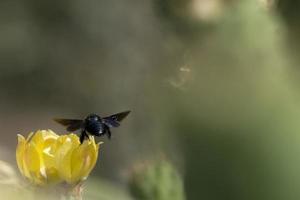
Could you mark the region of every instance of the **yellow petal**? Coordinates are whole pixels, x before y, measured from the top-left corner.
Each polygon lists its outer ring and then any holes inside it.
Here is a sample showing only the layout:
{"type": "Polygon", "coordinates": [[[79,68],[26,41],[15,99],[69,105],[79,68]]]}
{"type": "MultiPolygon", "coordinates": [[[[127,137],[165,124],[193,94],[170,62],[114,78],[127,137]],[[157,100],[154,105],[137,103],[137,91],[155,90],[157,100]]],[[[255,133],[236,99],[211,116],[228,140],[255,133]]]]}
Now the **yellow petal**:
{"type": "Polygon", "coordinates": [[[26,145],[26,141],[24,137],[21,135],[19,134],[17,135],[18,139],[18,143],[16,151],[16,158],[18,167],[23,176],[28,177],[29,177],[29,173],[27,169],[26,165],[24,165],[24,154],[26,145]]]}
{"type": "Polygon", "coordinates": [[[47,179],[47,181],[50,185],[50,183],[55,183],[60,182],[60,180],[58,172],[56,168],[56,161],[55,154],[57,147],[57,140],[54,138],[47,138],[44,143],[43,146],[43,151],[41,152],[39,152],[42,159],[42,164],[44,165],[47,179]]]}
{"type": "Polygon", "coordinates": [[[75,183],[86,178],[94,167],[95,166],[98,154],[98,147],[100,146],[95,144],[94,138],[90,138],[90,140],[85,140],[83,144],[82,144],[77,148],[73,151],[71,164],[72,168],[72,182],[75,183]]]}
{"type": "Polygon", "coordinates": [[[40,159],[39,162],[40,173],[36,175],[39,181],[41,178],[45,183],[49,184],[53,184],[61,181],[60,177],[56,168],[55,158],[55,154],[57,145],[57,140],[59,136],[52,131],[50,130],[38,130],[32,137],[30,141],[30,144],[34,145],[35,149],[36,149],[40,159]]]}
{"type": "Polygon", "coordinates": [[[47,142],[45,142],[42,152],[41,151],[42,157],[46,166],[50,168],[51,167],[55,167],[55,155],[57,148],[57,141],[55,140],[47,140],[47,142]]]}
{"type": "Polygon", "coordinates": [[[48,141],[50,141],[50,143],[54,140],[56,140],[59,136],[52,131],[50,130],[38,130],[38,131],[33,134],[32,134],[30,141],[31,142],[35,143],[36,146],[40,148],[42,148],[43,145],[48,141]]]}
{"type": "Polygon", "coordinates": [[[25,164],[30,175],[31,181],[35,184],[41,185],[44,184],[45,180],[45,169],[43,165],[41,165],[41,159],[38,150],[35,145],[34,143],[30,143],[26,145],[24,153],[24,166],[25,164]]]}
{"type": "Polygon", "coordinates": [[[91,136],[90,141],[88,147],[89,150],[88,151],[90,155],[91,160],[90,161],[89,165],[86,165],[85,168],[83,176],[86,177],[91,172],[95,165],[98,158],[98,155],[100,143],[96,144],[93,136],[92,138],[91,136]]]}
{"type": "Polygon", "coordinates": [[[90,158],[90,162],[88,164],[87,162],[83,171],[83,177],[87,177],[90,173],[94,167],[96,163],[98,156],[98,154],[99,144],[91,143],[93,144],[89,144],[88,149],[89,149],[88,152],[90,158]]]}
{"type": "Polygon", "coordinates": [[[61,178],[62,178],[67,182],[69,183],[72,182],[71,165],[71,157],[74,149],[80,145],[79,139],[78,136],[77,136],[73,134],[69,134],[71,135],[66,135],[59,137],[57,145],[57,149],[55,157],[56,159],[56,167],[61,178]]]}
{"type": "Polygon", "coordinates": [[[57,138],[60,137],[50,130],[47,131],[44,130],[40,131],[40,133],[41,141],[34,142],[35,137],[32,141],[33,142],[38,146],[39,146],[39,154],[40,153],[44,163],[47,167],[47,168],[51,168],[55,166],[55,154],[57,146],[57,138]],[[38,145],[42,145],[40,146],[38,145]]]}
{"type": "Polygon", "coordinates": [[[41,150],[43,146],[43,144],[44,142],[42,133],[39,129],[38,131],[34,133],[31,137],[30,141],[27,142],[30,143],[34,143],[35,147],[39,150],[41,150]]]}
{"type": "Polygon", "coordinates": [[[34,132],[30,132],[27,137],[26,140],[26,142],[29,142],[34,134],[34,132]]]}

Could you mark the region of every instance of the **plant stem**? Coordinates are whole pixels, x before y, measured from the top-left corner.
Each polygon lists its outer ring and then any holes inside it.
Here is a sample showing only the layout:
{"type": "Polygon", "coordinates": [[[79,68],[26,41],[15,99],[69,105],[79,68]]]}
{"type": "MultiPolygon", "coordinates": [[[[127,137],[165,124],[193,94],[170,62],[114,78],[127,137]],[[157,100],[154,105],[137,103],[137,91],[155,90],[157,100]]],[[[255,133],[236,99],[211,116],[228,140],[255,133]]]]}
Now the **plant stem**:
{"type": "Polygon", "coordinates": [[[66,185],[65,186],[61,196],[60,200],[83,200],[83,199],[82,195],[83,191],[82,183],[80,183],[74,186],[66,185]]]}

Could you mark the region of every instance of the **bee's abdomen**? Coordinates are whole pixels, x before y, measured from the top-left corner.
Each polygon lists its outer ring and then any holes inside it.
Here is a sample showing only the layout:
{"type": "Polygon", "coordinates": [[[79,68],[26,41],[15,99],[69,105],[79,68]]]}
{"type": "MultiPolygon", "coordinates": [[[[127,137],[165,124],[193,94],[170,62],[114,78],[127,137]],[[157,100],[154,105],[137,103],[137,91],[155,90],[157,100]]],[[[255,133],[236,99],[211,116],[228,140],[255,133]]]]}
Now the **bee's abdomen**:
{"type": "Polygon", "coordinates": [[[97,121],[98,122],[93,122],[86,124],[86,128],[87,132],[88,132],[93,135],[98,135],[102,133],[103,133],[103,126],[101,122],[97,121]]]}

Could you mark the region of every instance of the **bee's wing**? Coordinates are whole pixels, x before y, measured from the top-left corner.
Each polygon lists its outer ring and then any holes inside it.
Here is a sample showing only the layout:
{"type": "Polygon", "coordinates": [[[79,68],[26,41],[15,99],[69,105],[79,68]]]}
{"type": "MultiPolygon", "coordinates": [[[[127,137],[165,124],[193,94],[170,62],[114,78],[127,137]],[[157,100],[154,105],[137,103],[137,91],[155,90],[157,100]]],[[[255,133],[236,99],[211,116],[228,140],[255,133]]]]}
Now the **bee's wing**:
{"type": "Polygon", "coordinates": [[[103,123],[110,127],[116,127],[120,126],[120,122],[131,112],[129,111],[125,111],[120,113],[119,113],[106,117],[103,118],[103,123]]]}
{"type": "Polygon", "coordinates": [[[64,126],[66,126],[67,131],[73,131],[77,130],[81,128],[83,124],[83,120],[73,119],[55,119],[53,120],[60,124],[64,126]]]}

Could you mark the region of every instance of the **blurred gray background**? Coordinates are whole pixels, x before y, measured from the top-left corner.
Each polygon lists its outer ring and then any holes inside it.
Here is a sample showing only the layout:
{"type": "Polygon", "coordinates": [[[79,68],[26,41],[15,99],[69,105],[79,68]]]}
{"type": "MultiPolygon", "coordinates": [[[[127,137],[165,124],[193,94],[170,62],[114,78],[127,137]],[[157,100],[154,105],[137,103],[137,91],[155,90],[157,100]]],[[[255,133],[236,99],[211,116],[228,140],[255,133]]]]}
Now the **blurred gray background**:
{"type": "Polygon", "coordinates": [[[249,200],[258,199],[287,200],[300,198],[300,137],[299,54],[299,2],[295,0],[167,0],[86,1],[80,0],[67,1],[51,0],[42,1],[0,0],[0,96],[1,158],[15,164],[14,155],[17,133],[25,135],[39,129],[51,129],[58,133],[65,133],[64,128],[52,121],[53,117],[82,118],[92,112],[103,116],[126,110],[132,110],[130,116],[123,122],[121,127],[113,130],[113,140],[98,139],[105,142],[100,151],[100,159],[92,175],[126,188],[128,172],[137,162],[162,156],[172,161],[184,178],[187,199],[226,200],[249,200]]]}

